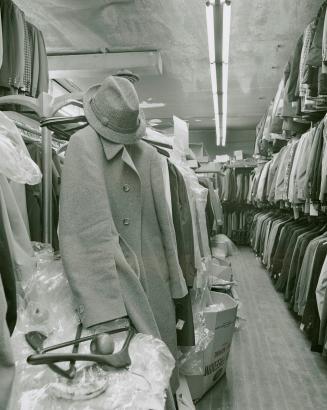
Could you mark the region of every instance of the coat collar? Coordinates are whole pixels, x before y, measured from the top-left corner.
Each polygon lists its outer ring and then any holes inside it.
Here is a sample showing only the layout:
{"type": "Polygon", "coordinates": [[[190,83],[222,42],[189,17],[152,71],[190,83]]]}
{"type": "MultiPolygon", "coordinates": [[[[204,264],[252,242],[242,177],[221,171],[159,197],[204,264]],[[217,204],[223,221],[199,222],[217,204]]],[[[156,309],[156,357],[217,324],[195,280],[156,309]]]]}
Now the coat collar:
{"type": "Polygon", "coordinates": [[[114,159],[122,150],[123,152],[121,158],[124,163],[125,163],[139,176],[138,172],[132,159],[129,153],[126,148],[123,144],[117,144],[110,141],[102,137],[100,137],[101,142],[104,150],[105,155],[108,161],[110,161],[114,159]]]}
{"type": "Polygon", "coordinates": [[[101,137],[100,138],[104,151],[106,157],[109,161],[113,159],[124,147],[124,145],[123,144],[119,144],[113,143],[110,141],[101,137]]]}

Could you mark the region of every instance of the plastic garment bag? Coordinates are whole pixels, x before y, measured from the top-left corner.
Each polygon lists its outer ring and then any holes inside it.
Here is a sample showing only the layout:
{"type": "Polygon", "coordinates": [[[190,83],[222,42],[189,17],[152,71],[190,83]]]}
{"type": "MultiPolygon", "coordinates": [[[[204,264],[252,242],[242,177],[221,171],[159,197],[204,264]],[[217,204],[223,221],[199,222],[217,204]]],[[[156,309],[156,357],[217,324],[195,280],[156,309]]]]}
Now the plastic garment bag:
{"type": "Polygon", "coordinates": [[[2,112],[0,112],[0,174],[4,175],[12,181],[23,184],[35,185],[41,182],[42,176],[40,169],[32,159],[29,154],[18,130],[14,123],[2,112]]]}
{"type": "MultiPolygon", "coordinates": [[[[76,361],[77,375],[72,381],[59,376],[44,365],[28,365],[25,359],[34,352],[25,339],[25,334],[31,331],[39,331],[45,336],[44,347],[74,339],[78,322],[77,316],[74,312],[71,292],[60,259],[55,259],[51,247],[41,244],[33,243],[36,250],[37,268],[30,280],[23,283],[25,299],[20,301],[17,326],[12,337],[12,342],[16,363],[15,409],[26,410],[98,410],[103,409],[164,410],[166,394],[175,361],[165,344],[151,336],[139,333],[134,336],[129,346],[131,365],[125,369],[104,368],[91,362],[76,361]]],[[[124,332],[113,336],[115,344],[115,352],[120,350],[126,336],[124,332]]],[[[90,353],[90,342],[80,343],[79,353],[90,353]]],[[[67,353],[73,351],[71,346],[56,352],[67,353]]],[[[87,336],[94,333],[90,330],[84,330],[82,336],[87,336]]],[[[59,363],[60,367],[67,369],[69,364],[59,363]]]]}
{"type": "Polygon", "coordinates": [[[217,234],[212,240],[212,252],[215,257],[220,258],[226,258],[226,257],[234,255],[238,253],[238,250],[236,246],[226,235],[222,234],[217,234]]]}

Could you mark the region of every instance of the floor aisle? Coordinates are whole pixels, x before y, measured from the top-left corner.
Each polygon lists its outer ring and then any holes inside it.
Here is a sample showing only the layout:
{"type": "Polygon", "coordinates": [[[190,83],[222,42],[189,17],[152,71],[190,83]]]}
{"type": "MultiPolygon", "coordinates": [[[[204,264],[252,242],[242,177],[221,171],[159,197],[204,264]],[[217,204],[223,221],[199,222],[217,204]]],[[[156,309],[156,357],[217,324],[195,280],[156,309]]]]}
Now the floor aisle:
{"type": "Polygon", "coordinates": [[[280,294],[276,292],[271,283],[269,275],[249,248],[241,248],[238,255],[231,258],[235,279],[239,281],[237,289],[242,305],[242,313],[247,320],[242,323],[242,327],[235,332],[226,376],[196,405],[198,410],[327,410],[327,362],[319,354],[310,352],[310,345],[300,330],[297,323],[289,311],[280,294]]]}

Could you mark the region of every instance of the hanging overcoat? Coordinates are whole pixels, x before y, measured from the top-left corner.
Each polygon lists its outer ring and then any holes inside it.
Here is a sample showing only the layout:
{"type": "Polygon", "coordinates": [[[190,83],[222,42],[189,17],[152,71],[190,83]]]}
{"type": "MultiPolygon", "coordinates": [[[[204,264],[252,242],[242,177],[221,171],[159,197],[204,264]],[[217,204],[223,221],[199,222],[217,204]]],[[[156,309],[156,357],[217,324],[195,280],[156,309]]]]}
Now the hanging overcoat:
{"type": "Polygon", "coordinates": [[[178,260],[175,234],[164,191],[162,171],[159,164],[157,151],[147,143],[140,141],[127,146],[113,143],[99,136],[89,125],[72,136],[67,150],[63,172],[60,205],[60,244],[64,267],[75,298],[77,310],[84,325],[88,327],[128,315],[138,331],[161,337],[176,358],[175,308],[172,299],[184,297],[188,292],[178,260]]]}

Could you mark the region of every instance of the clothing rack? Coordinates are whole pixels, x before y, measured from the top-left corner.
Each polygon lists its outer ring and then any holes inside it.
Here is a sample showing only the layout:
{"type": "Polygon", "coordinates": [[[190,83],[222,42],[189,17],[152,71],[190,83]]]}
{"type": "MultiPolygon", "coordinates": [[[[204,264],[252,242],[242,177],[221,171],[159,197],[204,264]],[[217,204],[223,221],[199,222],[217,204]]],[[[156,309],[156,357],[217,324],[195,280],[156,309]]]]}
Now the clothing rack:
{"type": "Polygon", "coordinates": [[[214,170],[205,170],[197,169],[196,168],[195,173],[200,174],[214,174],[223,175],[222,171],[214,170]]]}
{"type": "MultiPolygon", "coordinates": [[[[47,93],[42,92],[37,99],[36,98],[20,95],[13,95],[0,97],[0,105],[11,104],[21,105],[30,109],[36,113],[40,122],[45,118],[53,117],[59,110],[68,105],[73,105],[82,106],[82,92],[76,93],[65,94],[59,97],[54,98],[47,93]]],[[[42,172],[43,176],[42,181],[42,202],[43,242],[51,244],[52,242],[52,156],[52,133],[45,125],[41,130],[42,153],[42,172]]],[[[32,130],[27,126],[19,124],[19,127],[26,131],[35,133],[35,130],[32,130]]]]}
{"type": "Polygon", "coordinates": [[[253,169],[258,165],[256,164],[247,164],[243,163],[239,164],[236,163],[232,164],[234,163],[230,164],[225,164],[224,163],[223,168],[242,169],[253,169]]]}
{"type": "MultiPolygon", "coordinates": [[[[80,107],[84,106],[82,105],[83,92],[69,93],[65,94],[59,97],[55,98],[48,94],[43,92],[36,98],[20,95],[13,95],[0,97],[0,106],[7,104],[11,104],[20,105],[30,109],[37,114],[41,129],[40,136],[42,147],[42,202],[43,242],[52,244],[52,216],[53,212],[52,207],[52,144],[54,138],[51,131],[51,125],[58,124],[65,124],[73,122],[84,122],[85,118],[82,116],[66,118],[55,116],[63,107],[70,105],[74,105],[80,107]]],[[[20,122],[16,122],[17,126],[24,131],[36,135],[36,130],[20,122]]],[[[143,141],[166,148],[173,148],[164,142],[154,141],[149,138],[143,141]]],[[[65,146],[61,146],[60,151],[65,149],[65,146]]]]}

